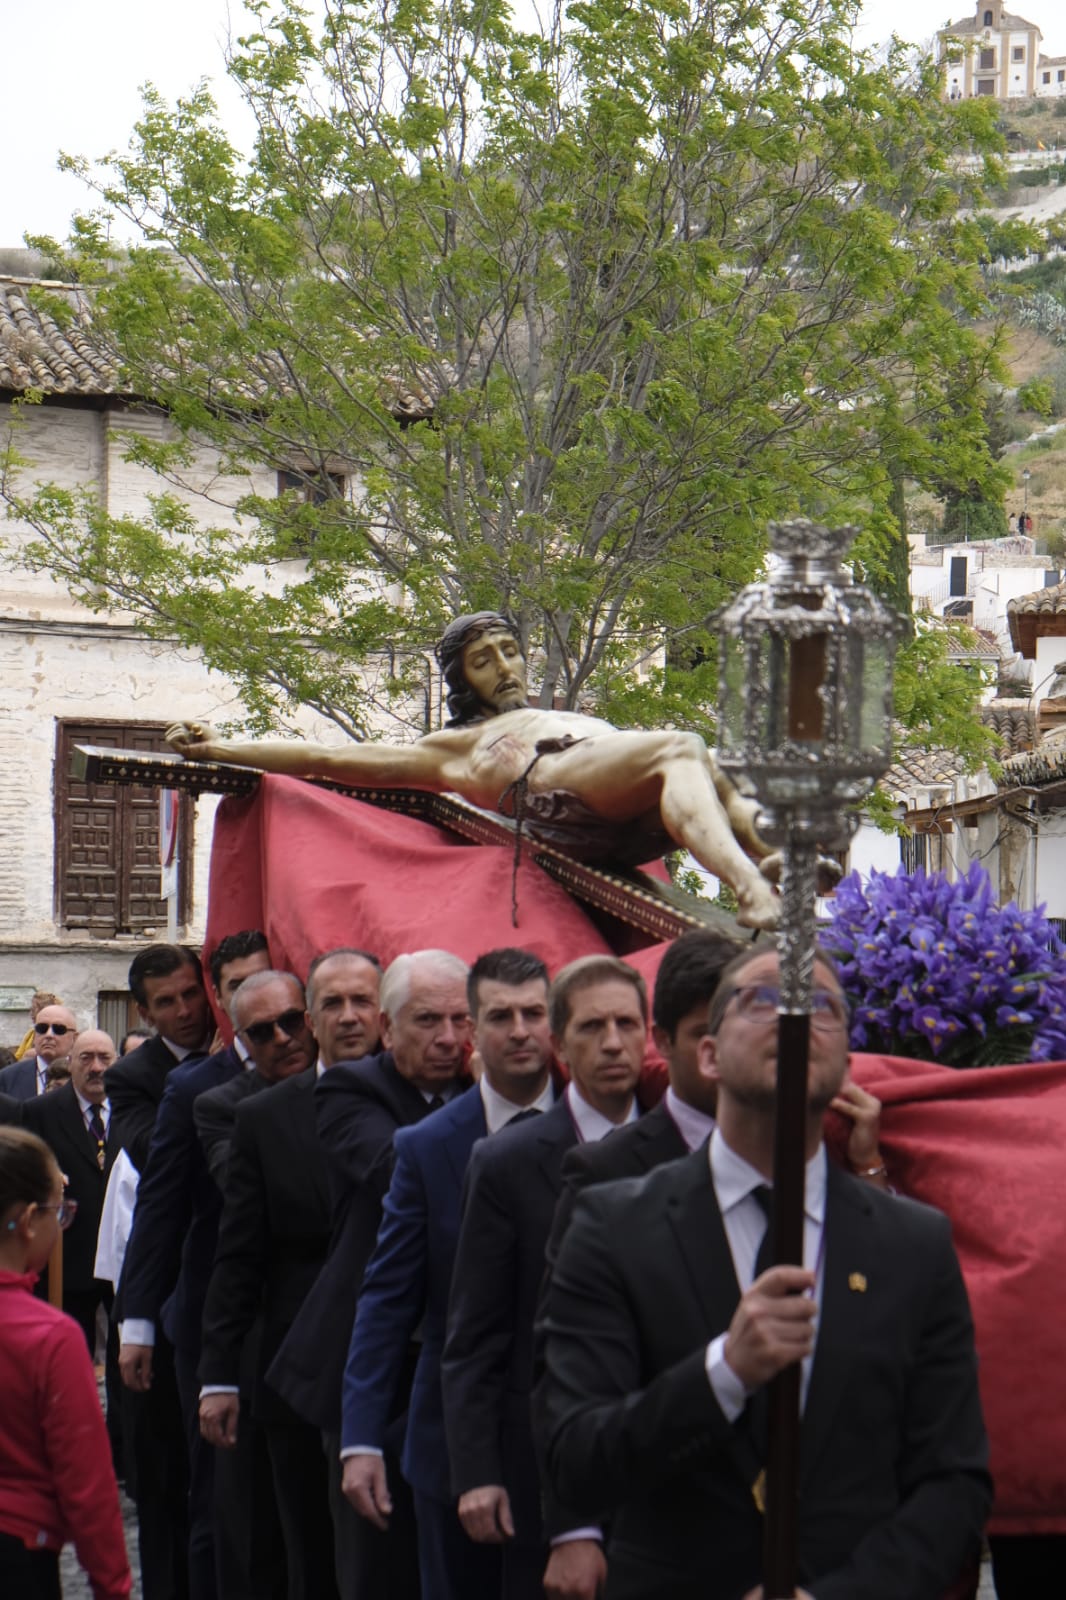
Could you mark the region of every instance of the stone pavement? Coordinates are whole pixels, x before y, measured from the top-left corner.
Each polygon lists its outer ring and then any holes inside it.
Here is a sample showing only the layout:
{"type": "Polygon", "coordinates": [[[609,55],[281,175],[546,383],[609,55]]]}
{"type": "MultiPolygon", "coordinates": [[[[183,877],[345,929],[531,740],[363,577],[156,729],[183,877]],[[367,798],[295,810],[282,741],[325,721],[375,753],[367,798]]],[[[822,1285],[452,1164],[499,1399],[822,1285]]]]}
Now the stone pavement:
{"type": "MultiPolygon", "coordinates": [[[[61,1560],[62,1591],[64,1600],[92,1600],[88,1581],[78,1565],[72,1549],[68,1547],[61,1560]]],[[[126,1538],[134,1579],[132,1600],[141,1600],[139,1566],[137,1554],[136,1527],[132,1502],[122,1495],[122,1506],[126,1532],[126,1538]]],[[[996,1600],[990,1569],[986,1563],[982,1570],[982,1577],[977,1600],[996,1600]]]]}
{"type": "MultiPolygon", "coordinates": [[[[63,1600],[93,1600],[89,1582],[77,1560],[72,1546],[67,1546],[61,1558],[60,1569],[63,1600]]],[[[133,1576],[132,1600],[141,1600],[141,1593],[135,1512],[132,1501],[124,1494],[120,1495],[127,1547],[133,1576]]]]}

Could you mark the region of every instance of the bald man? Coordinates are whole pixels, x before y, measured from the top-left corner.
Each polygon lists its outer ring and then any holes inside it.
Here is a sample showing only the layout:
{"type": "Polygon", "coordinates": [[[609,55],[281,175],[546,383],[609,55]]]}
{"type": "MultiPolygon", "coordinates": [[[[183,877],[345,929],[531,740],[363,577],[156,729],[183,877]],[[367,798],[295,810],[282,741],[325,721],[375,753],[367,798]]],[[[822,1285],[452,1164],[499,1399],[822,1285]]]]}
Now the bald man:
{"type": "MultiPolygon", "coordinates": [[[[110,1109],[104,1088],[104,1074],[116,1057],[114,1042],[104,1030],[90,1029],[71,1036],[69,1051],[71,1080],[47,1095],[42,1094],[23,1105],[23,1123],[47,1141],[69,1181],[68,1194],[78,1202],[77,1214],[63,1237],[63,1309],[81,1325],[91,1352],[95,1352],[97,1307],[111,1308],[112,1286],[94,1276],[94,1267],[98,1230],[107,1182],[116,1151],[110,1136],[110,1109]]],[[[46,1009],[70,1014],[65,1008],[46,1009]]]]}
{"type": "Polygon", "coordinates": [[[48,1083],[48,1069],[53,1062],[69,1056],[77,1030],[76,1018],[67,1006],[58,1003],[45,1006],[38,1011],[33,1025],[34,1043],[30,1052],[23,1058],[0,1070],[0,1092],[21,1101],[27,1101],[44,1094],[48,1083]]]}

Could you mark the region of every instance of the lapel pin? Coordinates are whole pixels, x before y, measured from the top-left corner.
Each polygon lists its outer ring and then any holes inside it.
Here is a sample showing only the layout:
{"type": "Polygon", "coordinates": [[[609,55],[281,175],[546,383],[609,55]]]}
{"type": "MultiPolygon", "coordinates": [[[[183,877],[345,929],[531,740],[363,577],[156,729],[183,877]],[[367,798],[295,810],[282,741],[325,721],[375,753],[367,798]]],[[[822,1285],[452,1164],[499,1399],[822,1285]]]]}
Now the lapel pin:
{"type": "Polygon", "coordinates": [[[756,1508],[760,1514],[765,1515],[766,1509],[766,1470],[761,1468],[751,1488],[752,1495],[756,1508]]]}
{"type": "Polygon", "coordinates": [[[852,1272],[848,1278],[848,1286],[851,1291],[859,1293],[865,1293],[867,1289],[867,1278],[862,1272],[852,1272]]]}

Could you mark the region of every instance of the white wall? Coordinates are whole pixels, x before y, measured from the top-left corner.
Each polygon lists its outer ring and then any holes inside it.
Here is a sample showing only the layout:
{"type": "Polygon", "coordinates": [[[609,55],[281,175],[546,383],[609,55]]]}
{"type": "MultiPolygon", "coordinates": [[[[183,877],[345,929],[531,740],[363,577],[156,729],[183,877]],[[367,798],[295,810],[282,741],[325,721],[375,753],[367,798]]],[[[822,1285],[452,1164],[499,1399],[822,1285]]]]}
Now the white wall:
{"type": "Polygon", "coordinates": [[[900,865],[900,842],[897,835],[885,833],[868,823],[861,823],[850,845],[847,868],[858,872],[866,879],[874,869],[894,876],[900,865]]]}
{"type": "Polygon", "coordinates": [[[1041,812],[1039,832],[1035,837],[1035,873],[1038,889],[1034,899],[1046,905],[1047,915],[1058,918],[1066,918],[1066,811],[1041,812]]]}

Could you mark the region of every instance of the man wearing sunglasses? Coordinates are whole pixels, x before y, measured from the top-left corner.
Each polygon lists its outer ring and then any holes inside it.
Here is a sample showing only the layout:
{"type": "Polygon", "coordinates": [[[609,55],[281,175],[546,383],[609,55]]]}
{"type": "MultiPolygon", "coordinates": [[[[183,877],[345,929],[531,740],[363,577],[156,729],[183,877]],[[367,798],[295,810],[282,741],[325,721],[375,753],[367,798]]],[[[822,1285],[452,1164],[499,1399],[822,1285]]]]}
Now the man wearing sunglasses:
{"type": "Polygon", "coordinates": [[[78,1026],[73,1014],[66,1006],[55,1004],[41,1008],[35,1021],[33,1050],[25,1057],[0,1070],[0,1092],[21,1101],[29,1101],[46,1092],[49,1065],[70,1055],[78,1026]]]}
{"type": "Polygon", "coordinates": [[[265,1372],[324,1262],[330,1238],[330,1208],[324,1161],[315,1126],[313,1097],[316,1080],[329,1065],[322,1061],[302,985],[293,974],[265,970],[248,979],[236,993],[232,1019],[265,1085],[242,1098],[235,1111],[216,1254],[204,1305],[199,1416],[202,1435],[216,1450],[230,1452],[252,1422],[262,1427],[272,1471],[287,1571],[289,1600],[329,1600],[335,1595],[326,1467],[318,1432],[300,1419],[265,1385],[265,1372]],[[246,1413],[241,1403],[242,1351],[258,1322],[257,1344],[246,1413]]]}
{"type": "Polygon", "coordinates": [[[717,1126],[707,1146],[638,1180],[588,1189],[579,1197],[547,1290],[541,1327],[544,1373],[536,1399],[543,1457],[553,1488],[579,1510],[612,1516],[606,1593],[682,1600],[760,1600],[766,1384],[782,1369],[801,1362],[802,1407],[798,1591],[804,1600],[940,1600],[976,1552],[991,1497],[970,1310],[946,1217],[928,1207],[887,1195],[826,1162],[821,1120],[843,1084],[847,1067],[847,1010],[836,974],[824,960],[815,964],[806,1127],[806,1191],[803,1266],[765,1266],[762,1259],[773,1166],[779,993],[777,954],[766,950],[744,955],[723,972],[700,1048],[700,1070],[717,1091],[717,1126]]]}

